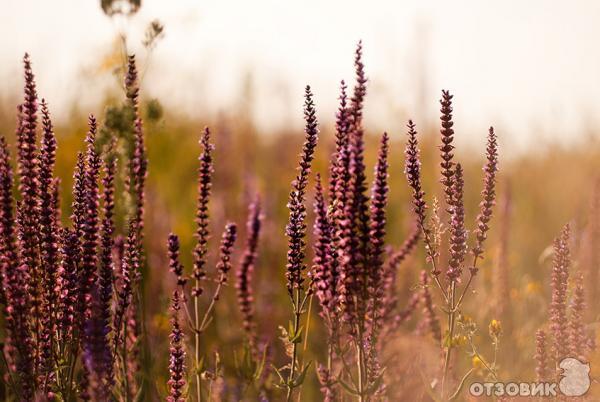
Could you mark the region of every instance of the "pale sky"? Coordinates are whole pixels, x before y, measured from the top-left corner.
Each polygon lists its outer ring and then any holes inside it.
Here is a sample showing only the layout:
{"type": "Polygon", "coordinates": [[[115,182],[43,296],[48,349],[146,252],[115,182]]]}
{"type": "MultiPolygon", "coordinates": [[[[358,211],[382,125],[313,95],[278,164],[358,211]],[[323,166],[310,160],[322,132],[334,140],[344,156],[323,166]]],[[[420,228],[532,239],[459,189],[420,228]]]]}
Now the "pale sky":
{"type": "MultiPolygon", "coordinates": [[[[590,127],[600,127],[600,46],[600,4],[597,0],[403,1],[304,0],[300,1],[255,0],[251,1],[143,0],[140,12],[131,19],[128,32],[132,49],[140,51],[139,42],[145,26],[156,17],[164,23],[166,35],[154,52],[144,83],[146,95],[158,97],[165,106],[187,113],[228,111],[236,104],[245,77],[252,74],[256,96],[253,107],[259,126],[266,131],[286,125],[300,128],[303,86],[312,84],[321,120],[329,121],[335,109],[339,79],[351,80],[353,49],[359,38],[364,42],[366,67],[370,82],[366,121],[373,130],[402,131],[407,117],[417,118],[417,124],[437,124],[439,90],[449,88],[455,95],[456,124],[459,137],[483,143],[483,133],[490,124],[496,125],[518,149],[550,138],[565,141],[583,137],[590,127]]],[[[80,108],[98,113],[104,88],[113,83],[105,74],[95,74],[103,57],[108,53],[117,32],[117,25],[100,11],[98,0],[1,0],[0,97],[17,93],[21,84],[20,60],[25,50],[31,53],[40,89],[58,117],[65,117],[75,99],[80,108]]]]}

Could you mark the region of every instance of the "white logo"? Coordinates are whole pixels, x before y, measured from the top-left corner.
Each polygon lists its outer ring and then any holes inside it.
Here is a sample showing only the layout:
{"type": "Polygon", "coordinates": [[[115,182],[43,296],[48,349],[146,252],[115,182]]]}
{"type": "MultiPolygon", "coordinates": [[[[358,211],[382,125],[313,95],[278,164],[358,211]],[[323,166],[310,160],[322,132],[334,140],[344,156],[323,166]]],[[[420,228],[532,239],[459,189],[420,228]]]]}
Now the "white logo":
{"type": "Polygon", "coordinates": [[[575,397],[584,395],[588,390],[590,386],[590,380],[589,376],[590,368],[589,364],[580,362],[578,359],[568,357],[562,360],[559,366],[562,370],[561,379],[559,383],[559,388],[562,393],[567,396],[571,396],[575,397]]]}
{"type": "Polygon", "coordinates": [[[498,397],[505,396],[544,397],[554,397],[558,396],[558,389],[564,396],[575,397],[584,395],[590,389],[590,376],[589,378],[590,367],[588,363],[584,363],[572,357],[569,357],[562,360],[559,365],[561,372],[561,378],[558,384],[554,382],[509,382],[505,383],[501,382],[486,382],[482,383],[478,382],[472,383],[469,389],[470,394],[474,396],[494,396],[498,397]]]}

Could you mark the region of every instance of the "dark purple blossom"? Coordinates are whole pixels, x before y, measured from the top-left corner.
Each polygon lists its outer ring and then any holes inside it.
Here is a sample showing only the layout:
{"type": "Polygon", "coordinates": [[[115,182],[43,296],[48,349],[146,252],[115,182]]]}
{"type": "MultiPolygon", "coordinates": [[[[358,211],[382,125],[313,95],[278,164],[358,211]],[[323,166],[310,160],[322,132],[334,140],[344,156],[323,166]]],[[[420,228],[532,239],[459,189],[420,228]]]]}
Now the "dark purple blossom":
{"type": "Polygon", "coordinates": [[[78,237],[74,230],[68,229],[63,229],[61,236],[60,261],[58,272],[58,319],[57,323],[59,332],[59,340],[62,344],[74,338],[74,327],[76,316],[78,313],[77,304],[81,299],[78,267],[79,255],[79,242],[78,237]]]}
{"type": "Polygon", "coordinates": [[[203,290],[198,282],[202,280],[206,277],[206,255],[208,251],[209,227],[209,217],[208,204],[210,199],[212,183],[213,164],[212,153],[214,147],[210,142],[210,132],[207,126],[203,132],[200,141],[202,152],[199,158],[198,179],[198,188],[196,220],[197,227],[196,232],[197,243],[194,249],[194,261],[193,276],[196,282],[195,287],[192,292],[195,297],[201,296],[203,290]]]}
{"type": "Polygon", "coordinates": [[[349,151],[348,146],[349,140],[350,118],[350,112],[347,103],[346,84],[342,79],[340,87],[339,107],[336,114],[336,139],[335,150],[331,159],[329,177],[329,198],[333,204],[337,197],[338,186],[339,187],[344,185],[338,181],[344,180],[344,175],[347,174],[347,169],[349,161],[349,151]]]}
{"type": "Polygon", "coordinates": [[[484,187],[482,193],[482,200],[480,203],[480,211],[476,221],[477,225],[475,232],[476,240],[476,244],[471,253],[477,258],[483,253],[483,244],[487,236],[487,232],[489,228],[488,224],[492,216],[492,210],[496,200],[495,186],[496,182],[496,173],[498,169],[498,150],[497,139],[493,127],[489,128],[488,140],[486,152],[487,160],[484,166],[484,187]]]}
{"type": "Polygon", "coordinates": [[[5,314],[7,334],[7,348],[14,349],[15,367],[21,384],[24,398],[30,398],[33,392],[34,346],[30,331],[30,324],[28,320],[30,301],[27,289],[29,272],[26,266],[20,263],[17,258],[15,238],[14,200],[12,195],[13,177],[8,147],[4,138],[0,138],[0,267],[3,277],[3,294],[6,300],[5,314]]]}
{"type": "Polygon", "coordinates": [[[262,221],[260,200],[257,195],[255,200],[249,205],[246,229],[246,242],[244,251],[237,269],[237,276],[236,286],[239,309],[242,315],[244,329],[248,335],[252,344],[255,345],[256,339],[254,316],[254,293],[252,284],[257,257],[258,244],[262,221]]]}
{"type": "Polygon", "coordinates": [[[127,325],[127,312],[132,302],[134,288],[139,277],[140,273],[140,249],[138,245],[136,221],[131,221],[129,227],[128,236],[125,245],[122,265],[121,280],[121,287],[118,293],[113,322],[114,335],[113,340],[114,350],[118,350],[125,341],[122,337],[123,325],[127,325]]]}
{"type": "Polygon", "coordinates": [[[169,268],[172,273],[176,275],[177,281],[177,285],[183,288],[187,282],[184,276],[183,272],[184,268],[179,259],[179,253],[180,245],[178,236],[172,233],[168,237],[168,248],[169,268]]]}
{"type": "Polygon", "coordinates": [[[304,205],[306,196],[306,189],[311,168],[311,164],[314,157],[314,151],[317,144],[318,137],[318,133],[316,113],[311,91],[308,85],[305,91],[305,104],[304,108],[305,124],[305,140],[300,158],[297,177],[292,183],[292,190],[289,197],[288,208],[290,212],[288,224],[286,228],[286,234],[289,240],[286,270],[287,286],[288,292],[291,296],[294,289],[303,289],[304,279],[302,275],[306,268],[304,260],[305,255],[306,217],[306,206],[304,205]]]}
{"type": "Polygon", "coordinates": [[[184,391],[186,383],[186,373],[185,366],[186,354],[184,348],[184,333],[181,328],[179,320],[180,300],[180,294],[176,291],[173,293],[171,309],[172,311],[170,343],[169,356],[169,371],[170,375],[168,383],[169,390],[169,394],[167,398],[167,402],[185,402],[184,391]]]}
{"type": "Polygon", "coordinates": [[[466,246],[467,236],[465,225],[465,215],[463,199],[464,184],[462,166],[458,163],[455,168],[453,183],[452,203],[450,209],[451,214],[450,229],[450,255],[449,266],[446,275],[450,281],[459,281],[462,274],[462,265],[464,261],[467,245],[466,246]]]}
{"type": "MultiPolygon", "coordinates": [[[[231,257],[237,236],[237,226],[233,223],[228,223],[226,226],[221,238],[219,262],[217,264],[217,270],[219,274],[218,283],[222,285],[227,283],[228,278],[228,274],[231,269],[231,257]]],[[[218,299],[218,295],[215,299],[218,299]]]]}
{"type": "Polygon", "coordinates": [[[452,145],[454,138],[452,115],[453,110],[452,105],[452,100],[453,96],[446,90],[442,90],[442,99],[440,100],[441,108],[440,110],[441,114],[441,137],[442,145],[439,147],[442,161],[440,164],[441,170],[441,182],[443,186],[447,204],[449,207],[452,206],[454,189],[454,173],[455,173],[453,160],[454,154],[453,155],[454,146],[452,145]]]}
{"type": "Polygon", "coordinates": [[[315,218],[313,232],[315,236],[313,250],[313,265],[310,272],[312,286],[319,302],[321,306],[324,317],[330,321],[334,318],[337,302],[337,280],[339,276],[336,271],[336,265],[333,260],[333,256],[331,252],[332,242],[332,229],[330,220],[327,213],[326,203],[324,198],[320,175],[317,174],[316,178],[314,208],[315,218]]]}
{"type": "Polygon", "coordinates": [[[41,105],[43,133],[41,142],[39,172],[38,178],[40,187],[39,196],[40,249],[41,275],[43,291],[43,313],[42,320],[40,369],[45,373],[49,373],[52,369],[52,342],[55,329],[55,322],[54,309],[56,305],[56,295],[58,260],[58,236],[60,231],[58,219],[59,210],[58,199],[58,182],[54,181],[53,177],[56,149],[57,145],[47,105],[43,99],[41,105]]]}
{"type": "Polygon", "coordinates": [[[85,193],[84,203],[85,207],[85,211],[81,229],[83,233],[81,241],[82,252],[81,261],[81,289],[84,300],[81,313],[82,317],[81,328],[83,328],[84,321],[90,315],[91,309],[91,291],[97,279],[97,268],[98,258],[97,251],[99,243],[99,189],[98,182],[101,165],[101,160],[96,149],[96,143],[97,123],[95,117],[90,114],[89,121],[89,131],[86,138],[87,147],[85,159],[85,169],[84,173],[85,193]]]}
{"type": "MultiPolygon", "coordinates": [[[[388,181],[388,169],[389,137],[385,132],[382,137],[375,170],[371,193],[370,204],[369,237],[367,263],[365,269],[368,300],[364,302],[367,306],[369,336],[372,344],[376,347],[378,334],[382,324],[380,313],[385,293],[383,283],[384,274],[383,270],[385,241],[386,210],[389,190],[388,181]]],[[[376,355],[371,358],[376,360],[376,355]]]]}

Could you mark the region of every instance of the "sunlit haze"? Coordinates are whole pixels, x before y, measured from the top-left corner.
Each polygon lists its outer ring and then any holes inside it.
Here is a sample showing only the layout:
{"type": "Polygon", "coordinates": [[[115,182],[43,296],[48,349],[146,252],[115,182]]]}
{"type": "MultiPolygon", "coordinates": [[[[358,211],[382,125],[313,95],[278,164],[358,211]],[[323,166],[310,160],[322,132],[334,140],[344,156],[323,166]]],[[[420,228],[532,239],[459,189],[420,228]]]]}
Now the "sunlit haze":
{"type": "MultiPolygon", "coordinates": [[[[159,98],[165,106],[188,114],[225,112],[236,107],[246,86],[252,89],[251,109],[260,128],[266,132],[289,125],[295,128],[303,124],[298,112],[304,84],[312,84],[322,120],[327,121],[335,108],[339,79],[351,79],[353,50],[358,40],[362,38],[370,83],[366,123],[371,130],[400,131],[409,115],[420,124],[436,124],[439,93],[443,87],[455,93],[457,129],[471,136],[483,132],[490,123],[498,126],[509,141],[521,147],[547,139],[566,141],[582,137],[599,122],[596,102],[600,95],[600,56],[598,52],[600,5],[597,1],[521,1],[485,2],[463,1],[444,2],[422,1],[318,1],[286,2],[265,0],[200,2],[193,0],[164,1],[143,0],[141,11],[126,24],[130,50],[142,53],[141,40],[145,26],[155,17],[165,24],[165,34],[152,55],[144,81],[145,93],[159,98]]],[[[31,53],[42,94],[48,99],[58,117],[65,117],[75,102],[84,109],[100,108],[103,92],[96,90],[116,85],[111,74],[95,74],[113,47],[120,25],[103,14],[97,1],[32,1],[4,0],[0,31],[3,41],[0,51],[0,71],[5,99],[16,94],[21,84],[20,63],[24,51],[31,53]]]]}

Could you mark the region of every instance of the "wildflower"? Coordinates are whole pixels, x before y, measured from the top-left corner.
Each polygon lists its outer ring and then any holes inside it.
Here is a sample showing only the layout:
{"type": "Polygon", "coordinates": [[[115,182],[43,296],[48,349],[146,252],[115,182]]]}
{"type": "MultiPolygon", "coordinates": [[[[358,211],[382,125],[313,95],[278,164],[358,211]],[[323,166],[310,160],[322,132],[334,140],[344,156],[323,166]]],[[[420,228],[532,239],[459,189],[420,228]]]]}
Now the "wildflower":
{"type": "Polygon", "coordinates": [[[480,357],[478,356],[473,356],[471,360],[472,360],[472,367],[476,370],[482,370],[484,367],[484,365],[480,357]]]}
{"type": "Polygon", "coordinates": [[[23,396],[29,398],[33,395],[34,380],[33,376],[34,364],[34,345],[30,330],[30,324],[28,320],[30,301],[29,295],[27,291],[29,270],[27,266],[19,262],[16,257],[15,220],[12,212],[14,201],[12,193],[13,179],[12,172],[9,161],[10,157],[6,141],[1,137],[0,142],[0,249],[0,267],[3,277],[3,287],[6,300],[5,318],[8,335],[7,344],[16,349],[16,355],[15,368],[19,379],[22,385],[23,396]]]}
{"type": "Polygon", "coordinates": [[[549,373],[548,360],[546,348],[546,335],[543,330],[539,329],[536,333],[536,351],[535,355],[537,382],[544,382],[549,380],[549,373]]]}
{"type": "Polygon", "coordinates": [[[125,245],[122,266],[122,272],[121,277],[122,285],[117,297],[117,303],[115,309],[113,324],[114,332],[113,342],[115,351],[119,348],[125,340],[121,338],[122,329],[122,325],[128,321],[127,313],[131,304],[135,285],[139,277],[140,261],[140,249],[138,246],[136,221],[131,221],[129,227],[127,239],[125,245]]]}
{"type": "MultiPolygon", "coordinates": [[[[425,194],[422,189],[421,180],[421,169],[420,152],[418,146],[417,133],[413,122],[409,119],[408,126],[408,138],[405,151],[406,162],[405,163],[405,173],[408,182],[413,191],[412,202],[418,225],[425,238],[425,243],[429,256],[434,254],[433,246],[429,240],[430,229],[426,225],[426,212],[427,206],[424,198],[425,194]]],[[[438,271],[434,270],[433,275],[439,275],[438,271]]]]}
{"type": "Polygon", "coordinates": [[[348,150],[350,122],[350,112],[347,103],[348,100],[346,92],[347,86],[342,79],[340,86],[339,106],[336,115],[336,140],[335,138],[336,147],[331,159],[329,177],[329,198],[333,204],[337,198],[340,185],[339,180],[344,180],[343,176],[345,172],[346,160],[344,153],[348,154],[348,150]]]}
{"type": "Polygon", "coordinates": [[[243,318],[243,325],[245,330],[250,337],[251,344],[254,344],[256,335],[254,332],[254,300],[252,283],[257,256],[257,251],[262,219],[260,201],[258,197],[249,206],[246,230],[247,234],[246,245],[237,270],[237,276],[236,287],[239,307],[243,318]]]}
{"type": "Polygon", "coordinates": [[[178,236],[172,233],[168,237],[168,249],[169,267],[171,272],[174,273],[177,279],[177,286],[184,287],[187,282],[183,275],[183,271],[184,267],[179,260],[179,249],[180,245],[178,236]]]}
{"type": "Polygon", "coordinates": [[[79,246],[78,237],[74,230],[64,228],[61,234],[60,263],[58,271],[58,318],[59,340],[63,342],[74,337],[74,326],[80,298],[80,292],[78,272],[78,266],[79,246]]]}
{"type": "Polygon", "coordinates": [[[475,230],[476,244],[472,251],[476,260],[483,252],[483,243],[486,239],[489,228],[488,224],[492,215],[492,209],[495,204],[496,195],[495,191],[496,173],[498,169],[498,149],[496,136],[493,127],[490,127],[489,131],[487,149],[486,151],[487,161],[484,167],[484,188],[482,192],[482,200],[480,204],[480,212],[477,218],[477,229],[475,230]]]}
{"type": "Polygon", "coordinates": [[[569,334],[570,355],[576,357],[584,361],[587,360],[585,357],[587,350],[587,336],[584,325],[584,319],[586,307],[583,283],[583,277],[582,273],[575,276],[575,289],[574,287],[572,302],[570,308],[569,326],[568,330],[569,334]]]}
{"type": "Polygon", "coordinates": [[[311,280],[316,295],[323,310],[323,314],[328,318],[334,313],[336,294],[336,274],[332,271],[337,268],[332,260],[331,249],[331,240],[332,230],[330,221],[327,215],[326,204],[324,198],[320,175],[318,173],[316,177],[314,210],[315,214],[314,232],[315,236],[313,265],[310,272],[311,280]]]}
{"type": "Polygon", "coordinates": [[[114,179],[116,168],[116,160],[109,156],[105,164],[105,174],[103,180],[103,187],[102,204],[103,216],[100,230],[101,236],[100,242],[101,246],[100,266],[96,281],[92,289],[92,302],[90,319],[86,322],[85,333],[84,362],[90,375],[89,382],[89,394],[95,399],[107,399],[110,394],[109,390],[113,383],[113,357],[110,345],[111,321],[111,307],[113,292],[113,264],[112,257],[114,225],[113,219],[114,201],[114,179]]]}
{"type": "Polygon", "coordinates": [[[563,229],[559,237],[554,240],[554,252],[552,274],[552,298],[550,308],[550,328],[553,334],[554,340],[552,347],[553,357],[557,363],[562,360],[569,353],[568,336],[567,301],[567,286],[569,274],[570,260],[570,254],[568,244],[570,236],[570,229],[568,223],[563,229]]]}
{"type": "Polygon", "coordinates": [[[219,261],[217,265],[217,270],[220,275],[218,280],[219,284],[225,284],[227,281],[228,273],[231,268],[231,256],[233,247],[236,240],[237,234],[237,226],[233,223],[228,223],[226,226],[222,236],[220,248],[220,257],[219,261]]]}
{"type": "Polygon", "coordinates": [[[458,281],[462,273],[462,264],[464,260],[466,249],[466,243],[465,214],[463,200],[463,185],[464,185],[462,168],[460,164],[457,164],[454,173],[451,211],[450,234],[450,257],[449,266],[446,275],[450,281],[458,281]]]}
{"type": "Polygon", "coordinates": [[[447,205],[451,207],[454,201],[454,175],[455,173],[453,160],[454,154],[451,152],[455,149],[452,143],[454,139],[454,134],[452,116],[452,100],[453,96],[447,90],[443,90],[440,102],[441,106],[441,135],[442,145],[438,148],[440,149],[442,162],[440,164],[442,177],[440,181],[444,187],[447,205]]]}
{"type": "Polygon", "coordinates": [[[307,86],[305,92],[305,107],[304,112],[306,125],[305,130],[306,136],[300,160],[297,178],[293,181],[288,204],[289,212],[290,210],[289,222],[286,228],[286,234],[289,239],[289,246],[287,256],[286,275],[288,292],[291,296],[293,289],[303,289],[303,282],[302,273],[306,268],[304,261],[305,253],[304,249],[305,245],[306,225],[305,221],[306,217],[306,208],[304,204],[306,193],[306,188],[316,145],[318,133],[316,113],[310,87],[307,86]]]}
{"type": "Polygon", "coordinates": [[[200,164],[198,170],[198,193],[196,219],[197,228],[196,231],[197,243],[194,249],[194,263],[193,276],[196,282],[195,287],[192,292],[193,297],[197,297],[201,295],[203,291],[198,282],[206,277],[205,267],[209,232],[208,228],[209,220],[208,205],[211,193],[213,165],[212,152],[214,148],[210,141],[210,132],[208,128],[205,128],[201,137],[200,142],[202,148],[202,152],[199,158],[200,164]]]}
{"type": "Polygon", "coordinates": [[[501,322],[495,319],[492,319],[488,327],[489,334],[491,338],[495,339],[499,338],[502,332],[502,327],[501,322]]]}
{"type": "Polygon", "coordinates": [[[170,377],[168,383],[169,391],[168,402],[185,402],[183,391],[186,384],[186,369],[185,365],[186,355],[184,348],[184,334],[180,326],[179,318],[180,302],[180,296],[178,292],[174,290],[171,304],[172,316],[171,322],[172,328],[170,337],[169,362],[169,367],[170,377]]]}
{"type": "Polygon", "coordinates": [[[80,325],[83,330],[84,320],[89,317],[91,309],[91,293],[97,277],[96,268],[98,259],[97,254],[99,226],[99,213],[98,208],[99,204],[98,183],[99,172],[101,165],[101,161],[96,149],[96,143],[97,123],[95,117],[91,115],[89,117],[89,129],[86,139],[87,147],[85,159],[86,165],[84,173],[85,193],[85,211],[83,224],[81,229],[83,233],[82,244],[82,250],[81,265],[82,263],[81,289],[83,300],[80,325]]]}
{"type": "Polygon", "coordinates": [[[384,295],[384,289],[382,281],[383,275],[383,256],[385,236],[386,215],[385,210],[387,202],[389,188],[388,183],[388,143],[389,139],[387,133],[384,133],[381,140],[381,144],[375,169],[375,177],[372,189],[370,208],[370,216],[368,276],[367,286],[372,305],[370,315],[371,335],[374,343],[378,328],[381,324],[379,314],[384,295]]]}

